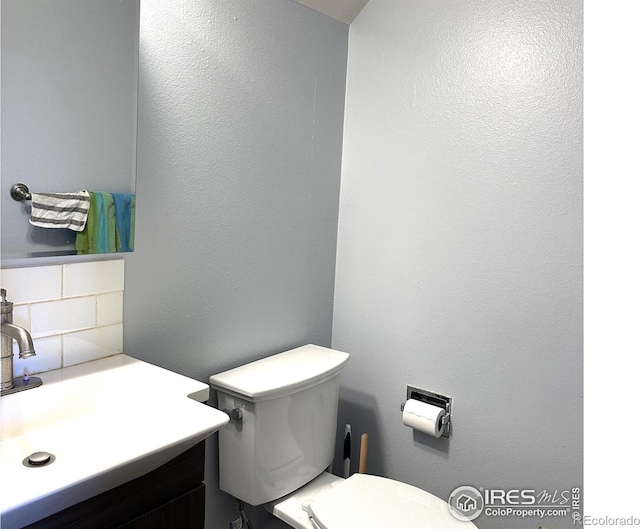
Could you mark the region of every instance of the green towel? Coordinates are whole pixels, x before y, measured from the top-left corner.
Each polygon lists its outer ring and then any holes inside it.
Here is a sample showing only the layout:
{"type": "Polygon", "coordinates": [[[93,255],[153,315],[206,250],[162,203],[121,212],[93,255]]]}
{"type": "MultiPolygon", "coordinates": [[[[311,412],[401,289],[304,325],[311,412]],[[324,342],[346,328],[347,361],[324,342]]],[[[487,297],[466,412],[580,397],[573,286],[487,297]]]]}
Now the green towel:
{"type": "Polygon", "coordinates": [[[99,220],[98,215],[98,209],[96,195],[94,192],[89,192],[90,196],[90,202],[86,225],[83,231],[77,234],[75,244],[78,255],[97,253],[98,227],[99,220]]]}
{"type": "Polygon", "coordinates": [[[116,223],[114,202],[111,194],[103,192],[90,192],[90,205],[85,229],[77,234],[75,244],[77,253],[81,255],[86,254],[109,253],[116,252],[116,223]]]}
{"type": "Polygon", "coordinates": [[[113,197],[110,193],[100,192],[95,195],[97,195],[97,199],[99,212],[98,244],[98,253],[112,253],[116,252],[116,244],[117,234],[115,210],[113,197]]]}

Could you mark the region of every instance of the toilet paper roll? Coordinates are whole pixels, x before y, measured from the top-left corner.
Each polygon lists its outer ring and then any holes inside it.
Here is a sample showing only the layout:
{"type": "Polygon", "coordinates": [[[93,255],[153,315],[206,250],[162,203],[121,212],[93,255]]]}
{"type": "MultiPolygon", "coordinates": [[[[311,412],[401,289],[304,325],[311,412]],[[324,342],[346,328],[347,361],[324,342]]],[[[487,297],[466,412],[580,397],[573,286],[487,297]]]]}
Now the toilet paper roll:
{"type": "Polygon", "coordinates": [[[413,399],[410,399],[406,401],[403,411],[402,419],[404,424],[412,428],[430,435],[437,438],[441,436],[444,428],[443,419],[445,412],[443,408],[413,399]]]}

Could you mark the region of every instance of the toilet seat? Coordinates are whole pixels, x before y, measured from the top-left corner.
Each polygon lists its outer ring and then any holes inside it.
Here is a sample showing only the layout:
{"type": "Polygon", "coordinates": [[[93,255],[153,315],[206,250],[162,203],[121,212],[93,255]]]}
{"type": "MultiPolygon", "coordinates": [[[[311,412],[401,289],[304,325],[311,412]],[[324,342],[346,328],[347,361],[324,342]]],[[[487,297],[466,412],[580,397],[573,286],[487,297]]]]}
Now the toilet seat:
{"type": "Polygon", "coordinates": [[[264,504],[264,508],[269,512],[295,529],[314,529],[307,513],[306,510],[310,502],[329,491],[334,487],[345,481],[345,479],[326,472],[324,472],[306,485],[290,494],[271,502],[264,504]]]}
{"type": "Polygon", "coordinates": [[[362,527],[369,529],[393,529],[397,528],[430,529],[471,529],[477,527],[471,522],[462,522],[453,517],[446,502],[423,490],[401,482],[377,476],[362,474],[355,474],[314,498],[306,508],[308,514],[313,526],[318,529],[338,529],[362,527]]]}

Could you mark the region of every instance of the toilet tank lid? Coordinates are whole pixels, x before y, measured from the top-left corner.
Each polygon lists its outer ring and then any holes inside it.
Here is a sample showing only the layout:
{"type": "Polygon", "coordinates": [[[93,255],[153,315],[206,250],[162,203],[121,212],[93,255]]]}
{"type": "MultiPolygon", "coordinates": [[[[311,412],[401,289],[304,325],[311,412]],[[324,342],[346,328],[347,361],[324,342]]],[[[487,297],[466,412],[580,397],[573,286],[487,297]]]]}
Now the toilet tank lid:
{"type": "Polygon", "coordinates": [[[252,402],[272,399],[285,396],[314,386],[337,375],[349,359],[349,354],[329,348],[310,344],[270,356],[210,377],[209,382],[213,389],[236,396],[252,402]]]}

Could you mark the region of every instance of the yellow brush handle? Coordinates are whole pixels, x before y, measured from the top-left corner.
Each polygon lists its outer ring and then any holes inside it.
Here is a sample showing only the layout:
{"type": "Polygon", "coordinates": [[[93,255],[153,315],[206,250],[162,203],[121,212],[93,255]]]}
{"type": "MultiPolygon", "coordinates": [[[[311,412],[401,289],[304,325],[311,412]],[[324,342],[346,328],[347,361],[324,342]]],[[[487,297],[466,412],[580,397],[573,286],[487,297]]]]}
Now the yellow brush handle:
{"type": "Polygon", "coordinates": [[[368,454],[368,446],[369,438],[368,434],[364,433],[361,436],[360,456],[359,463],[359,473],[366,473],[368,454]]]}

